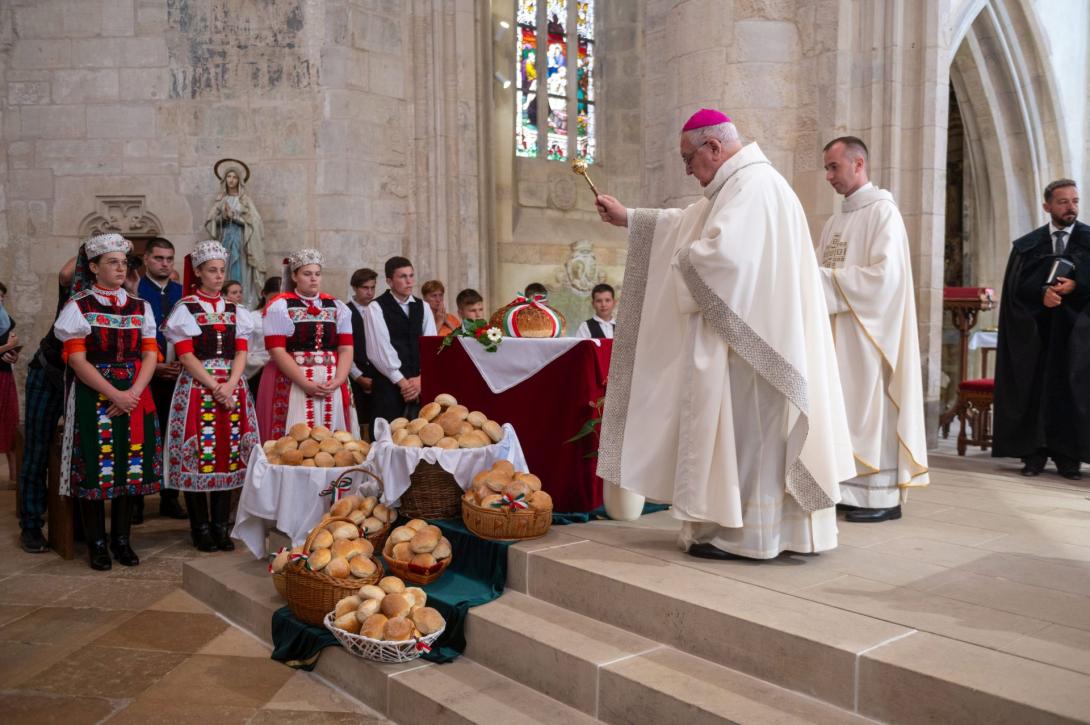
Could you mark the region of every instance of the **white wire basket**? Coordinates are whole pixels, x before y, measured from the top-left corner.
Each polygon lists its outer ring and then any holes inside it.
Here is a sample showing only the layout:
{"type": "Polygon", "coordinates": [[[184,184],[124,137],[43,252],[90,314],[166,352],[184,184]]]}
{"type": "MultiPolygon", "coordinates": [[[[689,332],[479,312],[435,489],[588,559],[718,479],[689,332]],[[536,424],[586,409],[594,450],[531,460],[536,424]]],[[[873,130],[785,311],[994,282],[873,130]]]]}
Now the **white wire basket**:
{"type": "Polygon", "coordinates": [[[373,661],[385,663],[399,663],[412,661],[430,650],[432,645],[445,631],[445,626],[436,632],[417,639],[394,641],[377,640],[343,630],[332,625],[334,617],[332,612],[326,615],[324,623],[327,629],[335,636],[345,649],[356,656],[373,661]]]}

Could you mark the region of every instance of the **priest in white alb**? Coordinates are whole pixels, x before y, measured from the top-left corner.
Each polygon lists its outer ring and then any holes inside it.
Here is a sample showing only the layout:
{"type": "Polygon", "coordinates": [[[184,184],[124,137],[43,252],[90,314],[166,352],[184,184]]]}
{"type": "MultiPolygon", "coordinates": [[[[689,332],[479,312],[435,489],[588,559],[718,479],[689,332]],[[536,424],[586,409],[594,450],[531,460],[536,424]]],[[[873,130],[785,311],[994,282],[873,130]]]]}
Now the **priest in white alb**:
{"type": "Polygon", "coordinates": [[[848,136],[832,140],[824,149],[825,177],[838,194],[845,196],[840,210],[826,221],[817,249],[832,326],[857,474],[841,484],[842,509],[848,522],[879,522],[901,518],[901,499],[907,487],[927,485],[928,475],[922,379],[913,284],[906,227],[891,194],[868,182],[868,151],[862,140],[848,136]]]}
{"type": "Polygon", "coordinates": [[[672,514],[682,522],[679,544],[693,557],[771,559],[786,551],[809,553],[833,549],[837,540],[835,505],[839,500],[839,482],[855,474],[822,282],[803,210],[796,195],[754,142],[744,146],[732,121],[718,110],[702,109],[687,121],[680,136],[681,161],[703,188],[703,197],[683,209],[629,209],[607,194],[596,197],[601,219],[629,229],[629,247],[601,433],[598,473],[607,481],[654,500],[672,503],[672,514]]]}

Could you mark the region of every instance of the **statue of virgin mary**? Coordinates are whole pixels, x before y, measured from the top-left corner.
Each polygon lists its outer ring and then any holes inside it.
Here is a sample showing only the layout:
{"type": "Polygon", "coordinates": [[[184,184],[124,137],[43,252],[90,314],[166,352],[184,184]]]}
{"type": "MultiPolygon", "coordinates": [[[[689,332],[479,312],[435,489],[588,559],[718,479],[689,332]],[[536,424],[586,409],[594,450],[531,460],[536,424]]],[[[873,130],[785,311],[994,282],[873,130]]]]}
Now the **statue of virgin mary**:
{"type": "Polygon", "coordinates": [[[265,256],[262,221],[257,209],[245,190],[250,174],[247,164],[235,159],[222,159],[214,165],[214,172],[220,183],[220,190],[207,216],[205,227],[210,236],[220,242],[228,250],[227,278],[240,281],[243,289],[243,298],[247,306],[252,306],[260,295],[265,279],[265,256]]]}

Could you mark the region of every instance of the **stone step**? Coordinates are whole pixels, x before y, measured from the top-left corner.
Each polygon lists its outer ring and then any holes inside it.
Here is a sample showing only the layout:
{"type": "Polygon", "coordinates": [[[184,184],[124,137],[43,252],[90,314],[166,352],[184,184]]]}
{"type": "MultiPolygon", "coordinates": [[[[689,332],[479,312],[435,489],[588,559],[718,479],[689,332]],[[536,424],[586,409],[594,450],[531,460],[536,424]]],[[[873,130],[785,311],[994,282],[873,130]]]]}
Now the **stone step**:
{"type": "Polygon", "coordinates": [[[627,632],[623,630],[510,590],[497,600],[470,610],[466,630],[468,658],[607,723],[647,723],[832,723],[869,722],[842,709],[787,690],[627,632]]]}
{"type": "MultiPolygon", "coordinates": [[[[378,664],[355,657],[339,646],[324,649],[313,672],[401,725],[420,723],[431,725],[478,723],[488,725],[513,722],[532,724],[593,723],[594,718],[463,657],[452,663],[440,665],[419,660],[397,665],[378,664]]],[[[283,603],[276,592],[263,562],[255,560],[245,551],[189,560],[183,568],[183,586],[185,590],[224,616],[271,644],[271,616],[283,603]]]]}
{"type": "MultiPolygon", "coordinates": [[[[603,537],[604,526],[568,526],[537,541],[513,545],[509,550],[509,586],[531,597],[622,631],[627,637],[616,646],[632,648],[647,640],[668,646],[602,667],[598,661],[598,717],[623,721],[630,705],[635,693],[643,691],[648,702],[668,702],[672,693],[654,693],[670,679],[656,675],[687,656],[694,672],[706,661],[742,677],[749,677],[882,722],[1090,722],[1090,676],[916,629],[723,575],[719,563],[695,562],[676,551],[672,533],[648,528],[624,531],[619,526],[603,537]],[[642,684],[625,697],[625,689],[608,685],[621,676],[642,684]]],[[[504,634],[510,642],[537,640],[548,656],[585,671],[609,651],[595,640],[583,649],[582,662],[570,652],[576,645],[557,643],[560,628],[522,624],[530,634],[504,634]]],[[[558,696],[584,710],[589,699],[585,689],[558,696]]],[[[498,605],[492,622],[473,625],[496,628],[514,614],[498,605]]],[[[558,692],[562,680],[542,683],[545,692],[558,692]]],[[[739,566],[740,576],[749,576],[754,564],[727,562],[739,566]]],[[[474,657],[490,663],[497,654],[477,652],[474,657]]],[[[683,694],[674,698],[691,708],[694,701],[683,694]]],[[[488,647],[474,638],[473,648],[488,647]]]]}

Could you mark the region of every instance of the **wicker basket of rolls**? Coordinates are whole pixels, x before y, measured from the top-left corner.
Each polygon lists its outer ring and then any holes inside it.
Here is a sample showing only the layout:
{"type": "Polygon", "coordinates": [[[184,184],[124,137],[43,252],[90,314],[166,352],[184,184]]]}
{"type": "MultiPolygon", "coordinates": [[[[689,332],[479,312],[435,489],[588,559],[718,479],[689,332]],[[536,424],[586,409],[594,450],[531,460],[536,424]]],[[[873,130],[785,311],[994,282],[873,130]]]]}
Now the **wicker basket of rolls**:
{"type": "Polygon", "coordinates": [[[377,482],[379,489],[379,497],[355,495],[345,496],[334,502],[328,516],[336,518],[345,518],[351,521],[358,527],[360,534],[370,541],[376,550],[381,550],[392,524],[398,515],[396,510],[378,502],[384,490],[384,483],[382,478],[368,468],[357,467],[346,470],[331,483],[329,490],[335,491],[352,480],[353,475],[360,474],[371,477],[377,482]]]}
{"type": "Polygon", "coordinates": [[[404,525],[398,527],[391,531],[382,552],[383,560],[389,572],[408,581],[420,584],[429,584],[438,579],[450,564],[452,559],[452,548],[449,540],[444,537],[438,526],[428,524],[424,519],[412,519],[404,525]]]}
{"type": "Polygon", "coordinates": [[[531,473],[517,472],[509,461],[496,461],[490,470],[480,472],[475,476],[471,487],[462,498],[462,514],[466,528],[480,538],[490,540],[520,540],[540,537],[546,533],[551,525],[553,507],[551,497],[541,489],[541,480],[531,473]]]}
{"type": "Polygon", "coordinates": [[[351,654],[377,662],[396,663],[411,661],[430,651],[431,646],[445,630],[445,620],[437,610],[426,606],[427,595],[421,588],[407,587],[397,576],[386,576],[375,585],[362,586],[357,592],[338,601],[333,611],[329,612],[324,619],[325,626],[351,654]]]}
{"type": "Polygon", "coordinates": [[[321,625],[326,614],[333,610],[339,600],[359,590],[360,586],[377,582],[384,574],[381,562],[375,557],[373,545],[367,539],[360,537],[357,525],[348,518],[326,518],[310,532],[303,547],[306,559],[288,565],[286,569],[286,598],[293,615],[306,624],[321,625]]]}

